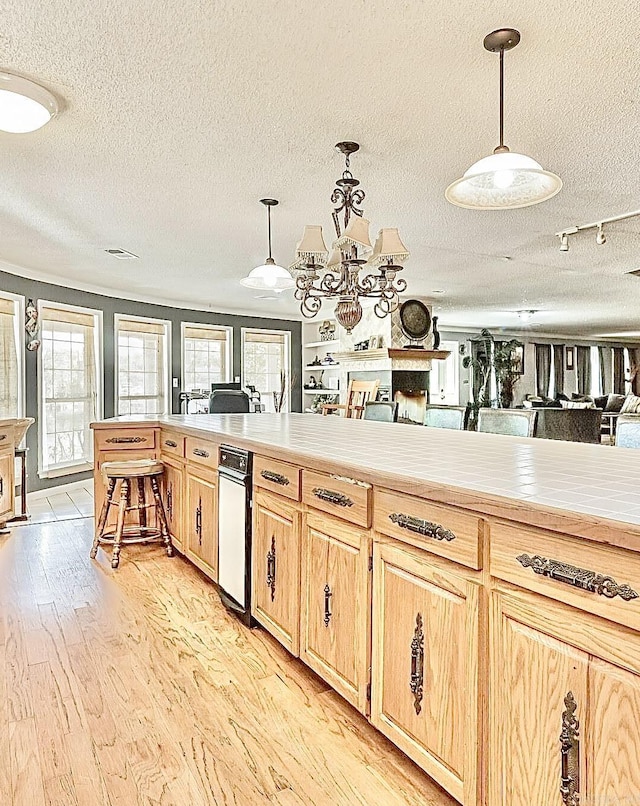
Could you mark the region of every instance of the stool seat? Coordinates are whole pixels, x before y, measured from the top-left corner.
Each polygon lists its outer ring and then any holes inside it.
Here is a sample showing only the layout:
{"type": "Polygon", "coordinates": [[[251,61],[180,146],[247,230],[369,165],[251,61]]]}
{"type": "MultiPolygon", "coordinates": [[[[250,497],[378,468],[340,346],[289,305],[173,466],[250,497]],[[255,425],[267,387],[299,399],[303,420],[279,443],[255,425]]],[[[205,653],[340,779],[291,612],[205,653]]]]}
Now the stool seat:
{"type": "Polygon", "coordinates": [[[139,460],[116,461],[104,463],[101,468],[104,475],[108,478],[134,478],[158,475],[163,473],[164,467],[163,462],[153,459],[137,459],[139,460]]]}

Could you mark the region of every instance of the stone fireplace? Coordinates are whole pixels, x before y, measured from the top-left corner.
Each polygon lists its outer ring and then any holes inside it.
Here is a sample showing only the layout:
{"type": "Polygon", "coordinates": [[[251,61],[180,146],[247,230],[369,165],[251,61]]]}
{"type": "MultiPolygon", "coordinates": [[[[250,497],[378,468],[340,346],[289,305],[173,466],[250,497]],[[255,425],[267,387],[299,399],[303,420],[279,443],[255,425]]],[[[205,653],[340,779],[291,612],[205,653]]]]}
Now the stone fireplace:
{"type": "Polygon", "coordinates": [[[420,424],[424,423],[425,408],[429,400],[429,370],[408,370],[393,369],[380,371],[370,370],[366,371],[356,370],[347,373],[347,383],[352,380],[380,380],[378,399],[399,402],[398,417],[400,422],[420,424]]]}

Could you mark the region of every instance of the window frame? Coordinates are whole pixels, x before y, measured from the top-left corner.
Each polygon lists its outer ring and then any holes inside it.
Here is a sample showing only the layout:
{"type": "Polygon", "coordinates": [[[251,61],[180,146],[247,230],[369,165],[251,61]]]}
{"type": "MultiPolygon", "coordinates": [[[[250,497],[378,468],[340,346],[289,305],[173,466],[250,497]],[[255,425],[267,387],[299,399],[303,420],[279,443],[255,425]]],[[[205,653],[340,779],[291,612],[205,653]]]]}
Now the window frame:
{"type": "Polygon", "coordinates": [[[185,335],[186,329],[191,327],[200,329],[220,331],[222,330],[226,332],[225,347],[225,362],[224,383],[230,383],[233,379],[233,327],[208,323],[202,323],[182,321],[181,326],[181,387],[182,391],[188,391],[186,387],[186,374],[185,370],[186,364],[185,335]]]}
{"type": "MultiPolygon", "coordinates": [[[[271,335],[284,336],[285,361],[285,370],[290,381],[292,376],[291,371],[291,351],[292,331],[284,329],[274,329],[254,327],[241,327],[241,386],[246,389],[245,366],[245,353],[246,335],[249,333],[257,333],[271,335]]],[[[290,382],[287,391],[287,405],[286,414],[291,412],[291,386],[290,382]]]]}
{"type": "Polygon", "coordinates": [[[164,416],[172,413],[172,387],[171,383],[172,367],[172,333],[170,320],[152,317],[115,313],[114,319],[114,414],[119,417],[119,373],[120,369],[119,352],[119,324],[121,320],[162,325],[164,329],[165,348],[163,358],[163,364],[164,398],[166,402],[166,411],[157,415],[164,416]]]}
{"type": "Polygon", "coordinates": [[[0,290],[0,298],[13,302],[15,311],[14,334],[16,343],[17,355],[18,387],[18,394],[17,417],[22,418],[26,416],[26,387],[25,356],[26,345],[25,328],[25,318],[26,300],[24,296],[11,293],[6,291],[0,290]]]}
{"type": "Polygon", "coordinates": [[[50,300],[38,299],[37,304],[39,334],[41,343],[37,351],[37,384],[38,406],[38,478],[56,478],[94,470],[93,438],[89,444],[90,461],[86,462],[80,462],[48,469],[44,465],[43,448],[44,444],[43,431],[45,420],[44,414],[43,379],[42,325],[43,321],[42,314],[43,308],[50,307],[73,313],[78,313],[92,316],[94,320],[94,347],[96,400],[95,421],[103,419],[104,415],[104,355],[103,314],[102,310],[62,303],[50,300]]]}

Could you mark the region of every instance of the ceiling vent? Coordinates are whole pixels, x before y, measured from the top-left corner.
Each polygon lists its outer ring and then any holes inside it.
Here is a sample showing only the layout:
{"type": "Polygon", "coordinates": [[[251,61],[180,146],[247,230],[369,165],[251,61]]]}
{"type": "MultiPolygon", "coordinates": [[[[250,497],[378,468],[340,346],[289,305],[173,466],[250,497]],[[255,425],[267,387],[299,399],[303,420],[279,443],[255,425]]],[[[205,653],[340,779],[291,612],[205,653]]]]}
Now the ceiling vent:
{"type": "Polygon", "coordinates": [[[138,259],[138,256],[132,253],[122,249],[114,248],[106,249],[105,252],[118,259],[123,260],[129,260],[138,259]]]}

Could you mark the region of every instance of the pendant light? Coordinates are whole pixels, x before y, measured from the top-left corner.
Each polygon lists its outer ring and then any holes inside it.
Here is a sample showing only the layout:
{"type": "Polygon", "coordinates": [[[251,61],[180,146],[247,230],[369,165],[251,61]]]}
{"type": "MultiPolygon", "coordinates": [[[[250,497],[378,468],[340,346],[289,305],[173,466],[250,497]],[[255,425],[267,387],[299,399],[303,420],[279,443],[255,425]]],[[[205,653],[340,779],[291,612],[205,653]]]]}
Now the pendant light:
{"type": "Polygon", "coordinates": [[[254,289],[261,290],[280,292],[294,288],[296,284],[292,276],[288,270],[276,264],[272,256],[271,233],[271,208],[279,203],[276,199],[260,199],[261,203],[267,207],[268,215],[268,233],[269,255],[264,264],[253,269],[248,276],[239,281],[243,286],[254,289]]]}
{"type": "Polygon", "coordinates": [[[512,209],[530,206],[551,198],[561,190],[562,182],[559,176],[543,169],[540,164],[528,156],[511,152],[504,143],[504,53],[518,45],[521,33],[514,29],[505,28],[494,31],[484,38],[484,49],[500,55],[500,143],[492,155],[482,158],[471,166],[462,177],[454,182],[446,189],[445,196],[451,204],[470,209],[512,209]]]}

